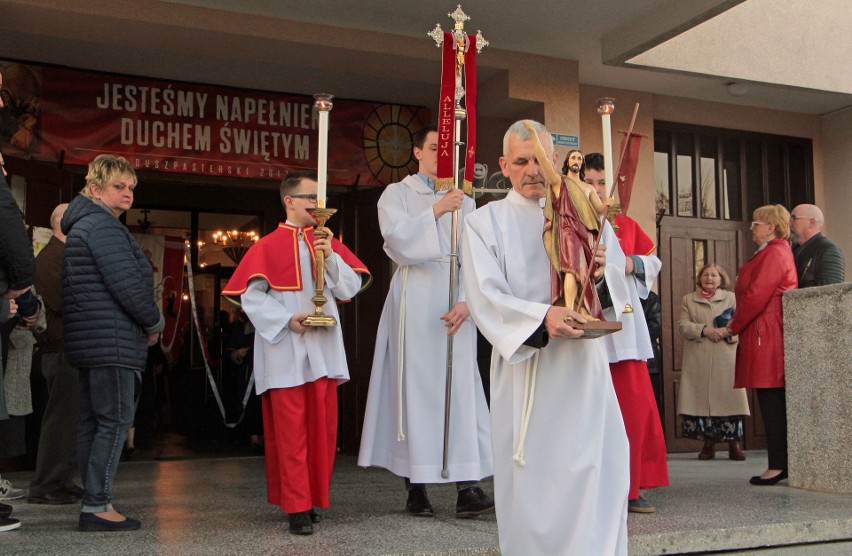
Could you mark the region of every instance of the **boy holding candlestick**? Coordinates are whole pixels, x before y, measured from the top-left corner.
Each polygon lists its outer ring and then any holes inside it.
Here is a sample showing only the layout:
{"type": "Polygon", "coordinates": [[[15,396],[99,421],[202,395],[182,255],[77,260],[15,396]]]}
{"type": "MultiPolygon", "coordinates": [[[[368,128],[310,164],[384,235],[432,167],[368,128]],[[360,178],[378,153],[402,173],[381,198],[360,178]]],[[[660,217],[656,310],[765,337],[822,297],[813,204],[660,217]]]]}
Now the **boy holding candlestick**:
{"type": "MultiPolygon", "coordinates": [[[[314,229],[316,222],[308,209],[318,204],[316,175],[308,172],[293,172],[281,182],[280,195],[287,214],[287,221],[254,244],[243,258],[223,292],[224,296],[238,299],[255,328],[254,364],[257,395],[261,395],[265,441],[268,502],[281,507],[289,516],[289,532],[306,536],[321,519],[314,507],[327,508],[336,446],[337,424],[337,386],[349,379],[342,334],[339,327],[306,327],[302,323],[314,309],[314,266],[317,251],[325,254],[324,296],[328,299],[349,300],[362,289],[362,276],[370,277],[365,265],[326,228],[314,229]]],[[[327,303],[323,310],[332,317],[339,317],[335,303],[327,303]]]]}

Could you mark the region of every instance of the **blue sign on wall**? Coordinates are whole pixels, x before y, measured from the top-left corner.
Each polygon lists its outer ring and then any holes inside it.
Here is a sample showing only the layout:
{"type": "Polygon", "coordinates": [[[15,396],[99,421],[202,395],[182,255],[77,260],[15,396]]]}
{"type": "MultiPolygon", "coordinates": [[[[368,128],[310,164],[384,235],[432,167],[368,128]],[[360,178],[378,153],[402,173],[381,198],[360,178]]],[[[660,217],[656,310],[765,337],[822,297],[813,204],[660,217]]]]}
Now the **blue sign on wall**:
{"type": "Polygon", "coordinates": [[[571,135],[559,134],[552,134],[555,146],[572,147],[579,147],[579,137],[571,135]]]}

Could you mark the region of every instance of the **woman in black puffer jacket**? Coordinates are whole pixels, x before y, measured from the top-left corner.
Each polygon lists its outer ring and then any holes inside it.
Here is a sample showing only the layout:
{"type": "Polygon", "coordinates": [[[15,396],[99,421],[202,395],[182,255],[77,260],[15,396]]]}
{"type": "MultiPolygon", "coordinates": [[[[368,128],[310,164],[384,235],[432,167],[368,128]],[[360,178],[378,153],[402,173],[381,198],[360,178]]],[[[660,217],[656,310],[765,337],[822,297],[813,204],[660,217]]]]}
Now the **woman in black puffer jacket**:
{"type": "Polygon", "coordinates": [[[125,158],[101,154],[90,164],[84,189],[70,204],[61,222],[62,230],[67,236],[63,267],[63,302],[64,352],[69,361],[80,370],[82,413],[78,431],[78,455],[85,490],[78,528],[85,531],[107,531],[139,529],[140,521],[122,516],[112,506],[112,486],[122,446],[133,420],[134,371],[144,369],[148,346],[156,342],[164,326],[164,319],[154,301],[152,268],[138,244],[118,217],[131,207],[137,180],[133,168],[125,158]]]}

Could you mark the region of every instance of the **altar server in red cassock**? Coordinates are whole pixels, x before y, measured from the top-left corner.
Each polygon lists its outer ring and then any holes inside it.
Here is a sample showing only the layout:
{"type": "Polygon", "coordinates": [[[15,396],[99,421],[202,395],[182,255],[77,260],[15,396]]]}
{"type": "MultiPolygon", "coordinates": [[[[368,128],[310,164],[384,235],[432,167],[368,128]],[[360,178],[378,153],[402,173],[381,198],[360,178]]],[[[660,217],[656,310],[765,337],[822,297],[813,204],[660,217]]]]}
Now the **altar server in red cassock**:
{"type": "MultiPolygon", "coordinates": [[[[640,489],[669,485],[665,441],[646,361],[654,357],[650,336],[640,300],[646,298],[663,264],[654,254],[656,246],[634,220],[622,213],[613,218],[619,245],[608,245],[607,258],[622,257],[626,274],[629,298],[627,302],[633,309],[632,313],[625,311],[619,319],[623,326],[622,330],[605,338],[613,384],[620,406],[630,446],[630,485],[628,511],[636,513],[652,513],[656,509],[640,495],[640,489]]],[[[601,198],[606,198],[603,155],[592,153],[585,157],[584,180],[595,187],[601,198]]]]}
{"type": "Polygon", "coordinates": [[[289,516],[289,531],[295,534],[311,534],[320,517],[314,509],[329,507],[329,490],[336,448],[337,422],[337,386],[349,378],[340,326],[306,327],[300,324],[313,310],[315,252],[323,250],[325,257],[325,297],[331,301],[323,307],[324,313],[339,320],[335,300],[348,301],[369,283],[369,273],[364,264],[324,227],[325,237],[315,234],[315,221],[307,210],[317,204],[317,181],[311,173],[290,173],[281,183],[280,194],[288,220],[252,246],[239,264],[222,294],[233,301],[237,298],[256,330],[254,348],[254,370],[257,395],[261,395],[265,440],[268,503],[280,506],[289,516]]]}

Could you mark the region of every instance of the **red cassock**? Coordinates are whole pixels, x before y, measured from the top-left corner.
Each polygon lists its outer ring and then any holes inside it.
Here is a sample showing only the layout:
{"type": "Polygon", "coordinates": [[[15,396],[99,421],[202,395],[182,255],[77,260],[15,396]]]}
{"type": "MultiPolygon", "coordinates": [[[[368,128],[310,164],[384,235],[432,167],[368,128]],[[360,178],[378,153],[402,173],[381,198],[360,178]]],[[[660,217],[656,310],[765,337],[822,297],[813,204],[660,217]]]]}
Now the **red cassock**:
{"type": "MultiPolygon", "coordinates": [[[[639,489],[669,485],[665,440],[646,361],[642,360],[625,360],[610,364],[613,384],[620,406],[630,446],[630,489],[628,499],[633,500],[639,497],[639,489]]],[[[626,256],[635,255],[645,256],[653,254],[657,247],[633,219],[619,213],[615,218],[614,222],[621,249],[626,256]]],[[[641,306],[634,308],[634,318],[644,318],[641,306]]]]}

